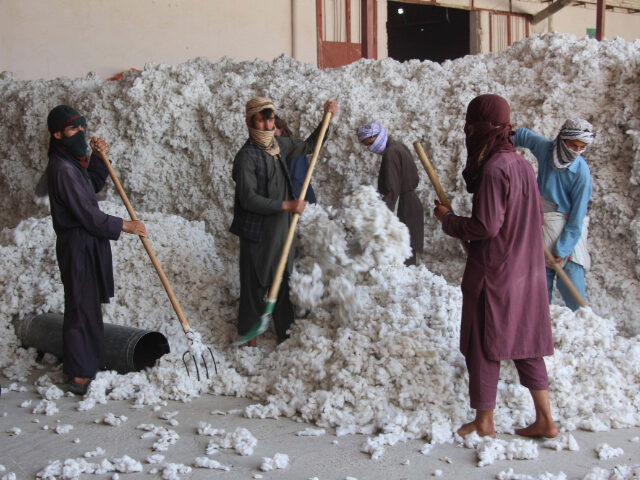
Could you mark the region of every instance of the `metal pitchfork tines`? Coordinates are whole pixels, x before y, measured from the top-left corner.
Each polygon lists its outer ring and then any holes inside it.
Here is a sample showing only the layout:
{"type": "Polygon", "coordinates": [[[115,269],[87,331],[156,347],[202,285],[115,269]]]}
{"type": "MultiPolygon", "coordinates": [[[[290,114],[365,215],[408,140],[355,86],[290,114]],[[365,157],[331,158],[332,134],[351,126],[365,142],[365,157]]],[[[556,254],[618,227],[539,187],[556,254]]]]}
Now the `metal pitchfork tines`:
{"type": "MultiPolygon", "coordinates": [[[[183,363],[187,372],[187,373],[190,378],[190,372],[189,368],[188,355],[190,355],[195,368],[197,379],[199,382],[201,379],[200,374],[200,370],[198,367],[198,362],[196,356],[190,351],[185,351],[182,357],[183,363]]],[[[201,352],[200,357],[206,374],[206,378],[210,379],[209,370],[206,357],[205,352],[201,352]]],[[[209,353],[212,360],[216,376],[218,374],[217,365],[211,348],[208,345],[206,348],[209,353]]]]}

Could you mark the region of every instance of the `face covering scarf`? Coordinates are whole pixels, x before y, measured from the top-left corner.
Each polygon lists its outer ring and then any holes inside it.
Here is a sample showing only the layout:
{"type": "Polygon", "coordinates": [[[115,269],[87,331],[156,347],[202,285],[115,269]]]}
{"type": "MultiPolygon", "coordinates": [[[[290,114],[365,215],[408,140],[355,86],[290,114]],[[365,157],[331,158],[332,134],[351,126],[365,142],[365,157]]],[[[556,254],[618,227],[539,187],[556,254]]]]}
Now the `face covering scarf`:
{"type": "Polygon", "coordinates": [[[554,141],[553,154],[553,162],[555,167],[559,169],[567,168],[574,160],[584,152],[584,148],[582,151],[575,151],[571,149],[566,145],[565,140],[578,140],[589,145],[595,140],[595,134],[593,130],[593,126],[587,121],[582,119],[569,119],[563,125],[558,135],[554,141]]]}
{"type": "Polygon", "coordinates": [[[62,150],[68,153],[75,158],[79,166],[87,169],[89,161],[87,154],[88,145],[85,136],[84,131],[79,131],[71,137],[64,137],[61,139],[54,139],[54,143],[62,150]]]}
{"type": "MultiPolygon", "coordinates": [[[[257,130],[249,126],[249,134],[251,142],[269,154],[274,156],[280,153],[279,145],[275,139],[275,129],[271,131],[267,131],[257,130]]],[[[245,113],[246,118],[250,118],[266,109],[271,109],[275,115],[276,111],[276,108],[273,102],[269,99],[265,97],[255,97],[246,102],[245,113]]]]}
{"type": "Polygon", "coordinates": [[[84,131],[79,131],[69,138],[65,137],[58,139],[54,137],[54,133],[58,132],[62,132],[69,127],[81,127],[86,128],[86,119],[73,108],[67,105],[59,105],[50,111],[47,120],[48,128],[51,133],[50,149],[55,148],[72,156],[80,167],[84,169],[88,168],[89,159],[87,155],[88,146],[86,140],[84,131]]]}
{"type": "Polygon", "coordinates": [[[259,130],[249,127],[249,135],[252,142],[261,149],[265,151],[270,155],[274,156],[280,153],[280,149],[278,144],[275,138],[275,129],[266,131],[259,130]]]}
{"type": "Polygon", "coordinates": [[[370,152],[382,155],[384,153],[388,139],[388,135],[386,129],[380,125],[374,122],[370,122],[360,126],[357,131],[357,135],[360,142],[362,142],[368,138],[376,137],[373,143],[367,148],[370,152]]]}
{"type": "Polygon", "coordinates": [[[467,151],[467,162],[462,173],[468,193],[476,193],[479,184],[484,164],[495,154],[499,152],[508,152],[515,151],[511,138],[512,130],[510,122],[510,108],[508,102],[500,96],[486,93],[475,98],[468,105],[465,120],[465,140],[467,151]]]}

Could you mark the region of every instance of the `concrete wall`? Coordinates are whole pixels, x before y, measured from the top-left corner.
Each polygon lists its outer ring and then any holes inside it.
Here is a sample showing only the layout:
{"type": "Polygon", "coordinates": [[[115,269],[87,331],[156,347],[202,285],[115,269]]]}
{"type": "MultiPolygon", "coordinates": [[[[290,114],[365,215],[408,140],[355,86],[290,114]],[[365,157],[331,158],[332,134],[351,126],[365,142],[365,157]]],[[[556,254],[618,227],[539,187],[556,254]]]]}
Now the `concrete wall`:
{"type": "MultiPolygon", "coordinates": [[[[586,6],[569,6],[562,9],[550,17],[531,28],[531,33],[541,33],[552,31],[567,33],[582,37],[586,35],[586,28],[596,28],[596,10],[594,6],[588,5],[586,6]]],[[[640,14],[633,14],[618,12],[607,11],[605,17],[605,38],[620,37],[628,41],[633,41],[640,38],[640,14]]],[[[534,14],[546,8],[549,4],[539,5],[532,3],[514,1],[513,6],[514,13],[525,13],[534,14]]]]}
{"type": "MultiPolygon", "coordinates": [[[[570,33],[578,36],[582,36],[586,35],[586,28],[596,28],[596,12],[595,8],[589,7],[584,8],[574,7],[568,7],[553,15],[550,24],[550,28],[556,31],[570,33]]],[[[629,14],[607,11],[605,18],[605,38],[609,38],[620,37],[628,41],[633,41],[640,38],[640,14],[629,14]]]]}
{"type": "MultiPolygon", "coordinates": [[[[570,6],[562,9],[553,15],[535,25],[530,24],[530,34],[554,31],[571,34],[581,37],[587,35],[587,28],[596,28],[596,9],[591,6],[570,6]]],[[[607,11],[605,18],[605,38],[620,37],[628,41],[633,41],[640,38],[640,14],[632,14],[607,11]]],[[[513,1],[512,5],[513,13],[535,14],[547,7],[549,3],[541,4],[513,1]]],[[[484,8],[500,10],[504,10],[504,3],[500,7],[500,0],[476,0],[474,3],[477,8],[484,8]]],[[[488,29],[482,33],[488,36],[488,29]]],[[[488,40],[482,45],[488,45],[488,40]]]]}
{"type": "Polygon", "coordinates": [[[176,64],[197,56],[204,56],[213,61],[224,55],[240,60],[271,59],[283,53],[315,65],[317,56],[315,0],[81,0],[1,0],[0,8],[0,71],[11,71],[21,79],[54,78],[60,76],[77,77],[93,71],[106,78],[129,68],[142,68],[145,62],[176,64]]]}

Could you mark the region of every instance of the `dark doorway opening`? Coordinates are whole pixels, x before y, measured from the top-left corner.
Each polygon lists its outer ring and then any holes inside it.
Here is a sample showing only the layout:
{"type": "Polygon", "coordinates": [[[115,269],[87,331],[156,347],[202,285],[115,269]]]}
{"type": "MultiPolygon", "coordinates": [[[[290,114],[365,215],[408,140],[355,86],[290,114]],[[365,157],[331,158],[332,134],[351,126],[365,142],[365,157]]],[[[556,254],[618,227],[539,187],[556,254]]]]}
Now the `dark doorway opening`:
{"type": "Polygon", "coordinates": [[[397,2],[389,1],[387,14],[388,56],[401,62],[412,59],[429,60],[436,62],[462,57],[470,53],[469,24],[469,11],[431,5],[397,2]]]}

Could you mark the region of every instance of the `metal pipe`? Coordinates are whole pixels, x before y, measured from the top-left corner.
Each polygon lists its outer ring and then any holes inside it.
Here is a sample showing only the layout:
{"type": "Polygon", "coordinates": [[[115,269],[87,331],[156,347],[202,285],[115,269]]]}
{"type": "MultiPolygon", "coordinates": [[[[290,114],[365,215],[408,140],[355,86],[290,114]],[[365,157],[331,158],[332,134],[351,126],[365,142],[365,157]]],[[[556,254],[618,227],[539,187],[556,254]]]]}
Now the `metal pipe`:
{"type": "Polygon", "coordinates": [[[291,0],[291,9],[290,7],[291,15],[291,54],[292,58],[297,59],[296,43],[295,40],[297,27],[296,16],[297,11],[296,8],[296,0],[291,0]]]}

